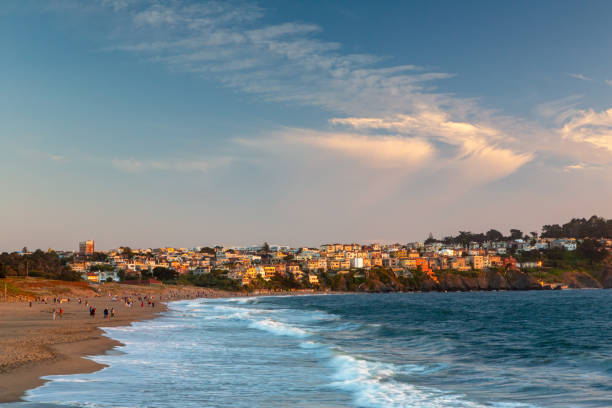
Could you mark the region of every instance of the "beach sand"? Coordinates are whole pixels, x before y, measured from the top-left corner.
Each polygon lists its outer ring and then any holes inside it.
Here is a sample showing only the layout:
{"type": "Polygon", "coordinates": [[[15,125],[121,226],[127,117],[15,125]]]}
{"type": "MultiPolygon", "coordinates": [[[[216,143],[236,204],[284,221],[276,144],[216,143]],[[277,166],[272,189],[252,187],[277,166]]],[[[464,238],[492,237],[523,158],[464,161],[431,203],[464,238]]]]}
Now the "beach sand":
{"type": "MultiPolygon", "coordinates": [[[[203,291],[197,289],[142,291],[154,295],[155,307],[149,306],[145,300],[143,308],[136,294],[133,307],[127,307],[123,300],[123,295],[137,291],[138,287],[124,289],[125,293],[114,293],[118,296],[115,301],[109,295],[88,298],[89,303],[97,308],[95,319],[91,317],[84,297],[80,305],[77,298],[70,297],[70,302],[54,305],[52,296],[46,303],[30,302],[0,302],[0,403],[19,401],[26,390],[39,386],[45,382],[40,376],[93,372],[104,367],[84,357],[91,355],[102,354],[121,343],[104,336],[100,327],[127,325],[135,321],[152,318],[167,308],[160,301],[161,294],[163,302],[201,296],[203,291]],[[104,308],[115,308],[115,318],[105,319],[103,313],[104,308]],[[64,310],[63,317],[59,317],[60,306],[64,310]],[[59,313],[53,321],[53,309],[59,313]]],[[[212,291],[208,290],[205,295],[216,296],[212,291]]]]}

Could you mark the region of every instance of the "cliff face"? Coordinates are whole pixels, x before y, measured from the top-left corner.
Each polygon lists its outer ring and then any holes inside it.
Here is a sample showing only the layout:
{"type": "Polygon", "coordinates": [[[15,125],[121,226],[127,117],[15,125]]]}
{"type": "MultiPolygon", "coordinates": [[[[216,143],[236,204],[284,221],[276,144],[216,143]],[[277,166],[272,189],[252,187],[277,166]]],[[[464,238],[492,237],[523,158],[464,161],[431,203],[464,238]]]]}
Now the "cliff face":
{"type": "Polygon", "coordinates": [[[540,283],[528,274],[517,271],[510,271],[502,274],[496,271],[482,271],[473,277],[450,273],[445,274],[441,276],[439,285],[437,285],[431,280],[427,282],[425,290],[439,290],[456,291],[479,290],[530,290],[541,289],[540,283]]]}
{"type": "Polygon", "coordinates": [[[612,268],[611,266],[607,266],[604,270],[602,274],[601,283],[604,288],[612,288],[612,268]]]}
{"type": "MultiPolygon", "coordinates": [[[[361,285],[360,290],[370,292],[387,292],[407,290],[438,291],[459,291],[522,290],[535,290],[552,289],[554,285],[542,285],[535,277],[525,272],[517,271],[500,272],[496,271],[480,271],[471,276],[448,272],[438,274],[439,283],[427,277],[416,286],[406,285],[401,283],[395,279],[384,283],[377,279],[371,279],[365,284],[361,285]]],[[[573,288],[612,288],[612,267],[603,271],[601,282],[585,272],[579,271],[567,272],[561,276],[561,280],[558,284],[573,288]]]]}
{"type": "Polygon", "coordinates": [[[590,275],[584,272],[576,271],[563,273],[562,280],[569,288],[603,288],[602,284],[595,279],[590,275]]]}

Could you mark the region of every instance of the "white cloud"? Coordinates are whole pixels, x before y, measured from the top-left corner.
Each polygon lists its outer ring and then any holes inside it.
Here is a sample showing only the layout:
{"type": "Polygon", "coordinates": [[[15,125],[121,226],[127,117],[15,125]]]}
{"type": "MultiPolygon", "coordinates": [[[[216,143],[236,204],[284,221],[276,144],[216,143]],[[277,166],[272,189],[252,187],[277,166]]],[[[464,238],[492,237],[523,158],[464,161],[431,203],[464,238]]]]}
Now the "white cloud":
{"type": "Polygon", "coordinates": [[[227,86],[251,93],[269,101],[284,101],[321,106],[334,111],[360,115],[370,111],[373,105],[380,110],[409,112],[415,105],[445,103],[452,105],[459,101],[446,95],[433,93],[429,82],[450,77],[451,73],[427,72],[413,65],[379,67],[380,57],[367,54],[347,54],[341,52],[341,44],[320,40],[315,35],[322,30],[318,25],[293,22],[268,25],[259,22],[264,13],[257,7],[245,4],[239,6],[220,3],[203,3],[195,5],[178,1],[170,3],[150,3],[142,7],[128,7],[127,11],[134,23],[132,27],[121,27],[125,43],[111,45],[107,50],[135,52],[167,65],[170,69],[189,72],[215,79],[227,86]]]}
{"type": "MultiPolygon", "coordinates": [[[[558,127],[580,112],[576,108],[581,96],[572,96],[536,107],[538,116],[552,120],[555,128],[544,128],[517,118],[507,117],[481,107],[475,99],[462,98],[438,91],[434,82],[454,76],[448,72],[432,72],[411,64],[396,66],[385,64],[385,59],[373,54],[354,54],[343,52],[342,43],[322,40],[318,35],[323,29],[317,25],[301,22],[285,22],[267,25],[263,20],[264,10],[250,4],[203,3],[193,4],[178,0],[170,3],[144,1],[135,6],[129,5],[117,13],[119,22],[132,21],[132,26],[118,25],[115,43],[108,50],[135,53],[153,62],[164,64],[171,70],[191,73],[253,95],[264,100],[317,106],[330,112],[331,124],[352,127],[350,132],[324,132],[326,136],[295,139],[291,142],[356,157],[366,148],[380,148],[377,154],[382,155],[383,147],[395,143],[420,143],[427,146],[437,158],[436,168],[464,168],[466,176],[479,180],[489,180],[506,176],[532,160],[539,153],[557,156],[571,156],[572,160],[589,161],[586,157],[575,157],[583,153],[560,141],[558,127]],[[347,133],[356,147],[347,148],[347,133]]],[[[586,81],[592,79],[581,73],[568,73],[571,77],[586,81]]],[[[390,160],[395,165],[402,160],[390,160]]]]}
{"type": "Polygon", "coordinates": [[[311,130],[291,128],[273,134],[265,138],[251,139],[236,139],[235,141],[241,145],[253,148],[258,148],[270,151],[285,152],[289,149],[294,149],[294,153],[307,161],[313,150],[329,154],[332,162],[334,158],[347,158],[352,160],[352,166],[385,169],[393,168],[406,170],[418,168],[435,156],[435,148],[423,139],[392,136],[375,137],[357,134],[328,132],[320,132],[311,130]]]}
{"type": "Polygon", "coordinates": [[[590,163],[589,163],[582,162],[574,164],[565,166],[564,169],[565,172],[579,171],[592,170],[600,170],[605,167],[602,166],[602,165],[590,163]]]}
{"type": "Polygon", "coordinates": [[[502,142],[507,144],[514,140],[498,130],[484,124],[452,121],[447,113],[439,112],[422,112],[416,115],[398,115],[388,118],[337,118],[330,120],[334,124],[344,125],[363,130],[385,130],[397,132],[404,135],[432,138],[441,142],[455,147],[453,156],[441,162],[441,167],[448,168],[463,169],[463,176],[475,179],[488,181],[506,176],[512,173],[532,159],[533,154],[516,152],[508,147],[498,146],[502,142]]]}
{"type": "Polygon", "coordinates": [[[547,119],[552,119],[557,123],[562,123],[569,117],[574,115],[577,111],[576,107],[583,100],[584,96],[582,95],[570,95],[570,96],[551,101],[537,105],[534,109],[534,111],[537,115],[547,119]]]}
{"type": "Polygon", "coordinates": [[[604,81],[607,85],[612,86],[612,80],[608,79],[604,81]]]}
{"type": "Polygon", "coordinates": [[[592,81],[592,78],[591,78],[579,73],[568,73],[567,75],[573,78],[585,81],[592,81]]]}
{"type": "Polygon", "coordinates": [[[581,170],[585,168],[585,167],[584,163],[576,163],[578,164],[569,165],[565,166],[564,170],[567,171],[577,170],[581,170]]]}
{"type": "Polygon", "coordinates": [[[612,153],[612,109],[610,109],[599,112],[590,109],[578,111],[576,115],[569,119],[560,130],[563,139],[575,142],[588,144],[597,148],[606,149],[612,153]]]}

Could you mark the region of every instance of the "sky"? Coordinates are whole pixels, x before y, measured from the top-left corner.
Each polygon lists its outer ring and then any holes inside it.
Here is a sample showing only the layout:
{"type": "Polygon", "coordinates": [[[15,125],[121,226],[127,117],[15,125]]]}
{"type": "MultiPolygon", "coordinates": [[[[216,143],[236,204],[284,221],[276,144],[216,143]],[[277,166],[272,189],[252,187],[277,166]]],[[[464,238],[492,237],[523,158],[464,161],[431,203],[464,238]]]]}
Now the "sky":
{"type": "Polygon", "coordinates": [[[313,247],[329,242],[410,242],[467,231],[483,232],[489,229],[539,231],[542,225],[595,214],[612,219],[612,38],[610,1],[385,1],[245,1],[235,2],[124,0],[4,0],[0,4],[0,251],[28,248],[77,249],[79,240],[95,239],[97,248],[134,247],[276,244],[313,247]]]}

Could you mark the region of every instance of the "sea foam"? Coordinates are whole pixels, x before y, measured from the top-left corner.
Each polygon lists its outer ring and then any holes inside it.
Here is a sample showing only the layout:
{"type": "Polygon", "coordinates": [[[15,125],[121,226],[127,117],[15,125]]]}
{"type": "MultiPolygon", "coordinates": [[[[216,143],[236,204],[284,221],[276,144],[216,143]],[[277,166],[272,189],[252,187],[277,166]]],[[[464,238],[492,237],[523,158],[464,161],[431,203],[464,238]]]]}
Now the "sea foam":
{"type": "Polygon", "coordinates": [[[298,337],[300,338],[309,336],[308,332],[300,328],[294,326],[270,319],[265,319],[263,320],[257,320],[252,322],[249,327],[257,329],[266,331],[276,335],[283,336],[298,337]]]}

